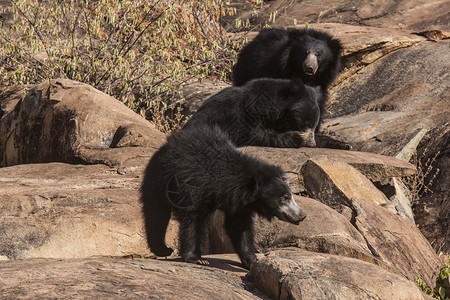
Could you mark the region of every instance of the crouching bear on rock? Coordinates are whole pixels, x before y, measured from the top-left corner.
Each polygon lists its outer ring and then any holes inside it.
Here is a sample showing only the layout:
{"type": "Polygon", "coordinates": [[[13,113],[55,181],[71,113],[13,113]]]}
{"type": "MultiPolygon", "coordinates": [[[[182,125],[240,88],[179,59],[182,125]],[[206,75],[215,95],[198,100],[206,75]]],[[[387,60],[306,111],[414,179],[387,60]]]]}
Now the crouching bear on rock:
{"type": "Polygon", "coordinates": [[[216,210],[222,210],[225,215],[225,229],[245,268],[249,268],[252,262],[256,259],[254,243],[254,231],[253,218],[254,212],[270,220],[274,217],[297,225],[306,215],[294,200],[289,188],[283,179],[284,173],[280,167],[271,165],[238,151],[225,134],[216,127],[203,126],[193,129],[185,129],[168,137],[167,143],[160,148],[152,157],[146,169],[141,190],[142,194],[141,198],[149,248],[157,256],[168,256],[174,251],[165,245],[165,234],[172,211],[180,223],[179,240],[181,257],[185,262],[208,264],[201,257],[201,243],[204,227],[208,216],[216,210]]]}
{"type": "Polygon", "coordinates": [[[207,99],[196,113],[189,120],[183,128],[192,128],[202,126],[217,126],[228,135],[235,146],[262,146],[284,148],[315,147],[315,130],[318,125],[320,117],[319,103],[321,96],[320,89],[307,86],[299,79],[274,79],[265,78],[252,80],[240,87],[234,86],[225,89],[207,99]]]}

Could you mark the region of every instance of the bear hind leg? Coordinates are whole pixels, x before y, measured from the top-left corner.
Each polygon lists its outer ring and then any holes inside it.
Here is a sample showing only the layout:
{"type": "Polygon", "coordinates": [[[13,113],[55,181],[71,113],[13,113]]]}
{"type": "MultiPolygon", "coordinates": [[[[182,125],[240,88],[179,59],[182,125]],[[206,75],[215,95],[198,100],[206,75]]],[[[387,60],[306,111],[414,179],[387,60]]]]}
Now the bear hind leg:
{"type": "Polygon", "coordinates": [[[146,197],[153,197],[152,201],[147,201],[150,199],[143,200],[143,208],[148,246],[155,255],[165,257],[169,256],[173,253],[173,249],[166,246],[165,241],[165,235],[171,215],[171,208],[168,203],[164,200],[165,196],[162,191],[153,191],[150,193],[146,193],[146,197]]]}
{"type": "Polygon", "coordinates": [[[192,263],[203,265],[207,265],[210,263],[208,261],[201,258],[201,242],[204,228],[205,218],[199,217],[192,217],[186,214],[179,219],[180,223],[179,239],[180,245],[180,254],[183,260],[187,262],[192,263]]]}

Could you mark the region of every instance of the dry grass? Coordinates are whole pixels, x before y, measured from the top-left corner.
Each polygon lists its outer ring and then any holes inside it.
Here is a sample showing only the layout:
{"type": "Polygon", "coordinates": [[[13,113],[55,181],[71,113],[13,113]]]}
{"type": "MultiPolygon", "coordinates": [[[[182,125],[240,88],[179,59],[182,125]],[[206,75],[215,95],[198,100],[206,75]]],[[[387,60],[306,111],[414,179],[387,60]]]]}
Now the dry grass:
{"type": "Polygon", "coordinates": [[[228,80],[240,43],[229,39],[222,27],[220,21],[225,15],[233,14],[234,10],[226,5],[223,0],[201,1],[175,0],[138,0],[134,1],[112,0],[99,0],[95,1],[79,0],[68,1],[54,0],[13,0],[8,13],[13,16],[12,27],[0,29],[0,86],[32,84],[56,78],[67,78],[87,83],[104,92],[113,96],[141,114],[149,116],[162,131],[168,132],[180,127],[182,120],[179,109],[175,107],[175,99],[181,99],[181,83],[193,78],[200,80],[207,77],[214,80],[228,80]],[[168,109],[173,116],[168,118],[167,113],[168,109]]]}

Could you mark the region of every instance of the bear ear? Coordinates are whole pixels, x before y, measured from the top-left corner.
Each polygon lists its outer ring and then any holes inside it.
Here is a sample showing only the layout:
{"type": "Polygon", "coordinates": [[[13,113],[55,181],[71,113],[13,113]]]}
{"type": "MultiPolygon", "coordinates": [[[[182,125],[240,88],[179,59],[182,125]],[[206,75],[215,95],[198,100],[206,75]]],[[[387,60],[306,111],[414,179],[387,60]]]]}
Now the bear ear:
{"type": "Polygon", "coordinates": [[[332,39],[329,40],[327,44],[328,44],[333,53],[337,53],[340,54],[343,49],[341,42],[337,39],[332,38],[332,39]]]}

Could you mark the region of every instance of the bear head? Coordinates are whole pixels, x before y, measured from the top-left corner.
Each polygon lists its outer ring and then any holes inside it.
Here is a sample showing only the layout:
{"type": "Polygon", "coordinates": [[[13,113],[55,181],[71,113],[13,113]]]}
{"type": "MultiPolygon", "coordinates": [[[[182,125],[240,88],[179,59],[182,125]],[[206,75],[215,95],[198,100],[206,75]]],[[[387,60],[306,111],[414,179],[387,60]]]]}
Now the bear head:
{"type": "Polygon", "coordinates": [[[292,52],[295,61],[294,64],[299,72],[300,70],[301,76],[300,77],[306,81],[311,80],[316,76],[327,70],[328,66],[333,60],[333,54],[331,50],[326,41],[319,39],[306,35],[301,39],[296,42],[292,52]]]}
{"type": "MultiPolygon", "coordinates": [[[[255,211],[261,216],[269,220],[275,217],[283,221],[295,224],[299,224],[306,217],[306,213],[298,206],[294,199],[291,191],[289,187],[286,183],[284,177],[280,176],[273,176],[273,174],[265,173],[267,174],[260,174],[257,184],[258,184],[255,205],[255,211]]],[[[282,176],[283,172],[280,167],[276,167],[276,172],[282,176]]]]}

